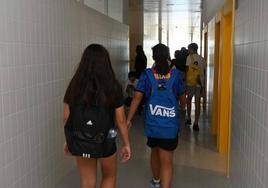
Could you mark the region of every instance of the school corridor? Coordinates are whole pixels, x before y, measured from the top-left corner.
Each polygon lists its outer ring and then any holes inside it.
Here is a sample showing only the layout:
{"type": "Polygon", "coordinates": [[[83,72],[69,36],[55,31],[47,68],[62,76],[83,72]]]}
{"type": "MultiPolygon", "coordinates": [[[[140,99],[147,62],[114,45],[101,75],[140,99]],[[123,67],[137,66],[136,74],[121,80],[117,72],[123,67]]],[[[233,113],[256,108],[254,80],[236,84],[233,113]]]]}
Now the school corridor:
{"type": "MultiPolygon", "coordinates": [[[[148,68],[153,66],[152,47],[161,42],[169,47],[171,60],[176,52],[194,41],[198,46],[198,53],[206,60],[205,90],[199,123],[200,131],[197,132],[185,125],[185,114],[181,112],[181,128],[178,147],[174,152],[174,172],[172,188],[268,188],[268,46],[268,23],[265,19],[268,15],[268,0],[53,0],[0,0],[0,7],[0,188],[79,188],[79,177],[73,157],[63,155],[63,145],[65,141],[63,126],[63,98],[67,85],[72,77],[86,46],[93,43],[101,44],[109,51],[113,68],[119,81],[124,85],[128,78],[128,72],[135,69],[136,45],[142,45],[146,56],[148,68]]],[[[143,131],[143,115],[136,114],[130,133],[132,150],[132,159],[124,165],[118,161],[117,188],[150,188],[149,182],[152,178],[149,161],[150,153],[143,131]]],[[[101,176],[99,169],[98,174],[98,184],[101,176]]],[[[194,118],[194,109],[192,109],[192,121],[194,118]]],[[[121,138],[117,139],[119,148],[121,138]]]]}
{"type": "MultiPolygon", "coordinates": [[[[200,132],[196,133],[191,130],[184,125],[183,125],[179,140],[179,147],[175,150],[174,161],[174,172],[173,187],[175,188],[179,187],[194,188],[230,188],[229,180],[225,177],[225,156],[218,153],[214,143],[216,138],[209,133],[210,123],[207,119],[207,115],[203,113],[200,123],[200,132]]],[[[142,116],[137,115],[133,123],[134,123],[131,133],[132,149],[133,157],[127,164],[118,163],[118,167],[117,188],[148,188],[150,187],[149,183],[151,179],[150,158],[150,150],[146,145],[146,139],[143,132],[143,121],[142,116]]],[[[68,188],[79,187],[79,178],[77,170],[75,169],[68,174],[55,188],[68,188]]],[[[99,168],[99,178],[101,176],[99,168]]]]}

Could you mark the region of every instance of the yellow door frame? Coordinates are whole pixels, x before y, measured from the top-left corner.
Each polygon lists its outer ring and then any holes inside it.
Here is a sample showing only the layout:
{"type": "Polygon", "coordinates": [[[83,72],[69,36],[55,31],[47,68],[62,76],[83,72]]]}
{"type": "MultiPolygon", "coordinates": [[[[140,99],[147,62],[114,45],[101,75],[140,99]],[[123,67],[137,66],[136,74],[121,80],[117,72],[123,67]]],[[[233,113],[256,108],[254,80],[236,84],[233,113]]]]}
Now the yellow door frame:
{"type": "Polygon", "coordinates": [[[214,75],[213,88],[213,92],[212,111],[212,126],[211,131],[213,135],[217,135],[218,129],[218,120],[219,112],[218,103],[218,99],[219,93],[218,95],[219,85],[219,72],[220,54],[220,48],[221,24],[219,19],[215,19],[215,39],[214,58],[214,75]]]}
{"type": "Polygon", "coordinates": [[[227,158],[227,161],[226,174],[228,178],[230,175],[230,166],[231,148],[231,137],[232,115],[232,109],[233,85],[233,74],[234,56],[234,43],[235,25],[235,14],[236,0],[228,0],[229,3],[228,4],[231,9],[232,15],[232,25],[231,36],[230,40],[231,46],[230,51],[232,52],[230,53],[231,59],[230,78],[230,99],[229,104],[230,102],[229,117],[229,122],[228,139],[227,158]]]}
{"type": "Polygon", "coordinates": [[[229,176],[230,166],[230,147],[231,125],[232,87],[233,61],[233,48],[234,24],[235,4],[235,0],[226,0],[224,7],[220,10],[215,20],[215,41],[214,64],[214,77],[213,100],[213,105],[212,126],[211,133],[217,135],[217,148],[220,153],[226,154],[227,158],[226,174],[229,176]]]}
{"type": "MultiPolygon", "coordinates": [[[[203,57],[204,57],[206,64],[208,61],[208,32],[206,27],[204,34],[204,53],[203,57]]],[[[207,96],[206,94],[203,98],[203,110],[206,111],[207,107],[207,96]]],[[[205,81],[204,85],[205,93],[207,93],[207,75],[205,75],[205,81]]],[[[205,65],[208,66],[208,64],[205,65]]]]}
{"type": "Polygon", "coordinates": [[[218,124],[219,122],[218,131],[218,148],[220,153],[223,153],[227,154],[228,146],[229,121],[230,101],[230,95],[231,89],[230,91],[231,86],[230,73],[232,64],[231,59],[231,45],[230,40],[231,42],[232,24],[232,13],[228,13],[227,15],[222,14],[222,19],[221,23],[222,25],[221,29],[222,33],[221,42],[221,59],[219,69],[219,80],[220,84],[219,85],[219,106],[219,111],[218,124]]]}

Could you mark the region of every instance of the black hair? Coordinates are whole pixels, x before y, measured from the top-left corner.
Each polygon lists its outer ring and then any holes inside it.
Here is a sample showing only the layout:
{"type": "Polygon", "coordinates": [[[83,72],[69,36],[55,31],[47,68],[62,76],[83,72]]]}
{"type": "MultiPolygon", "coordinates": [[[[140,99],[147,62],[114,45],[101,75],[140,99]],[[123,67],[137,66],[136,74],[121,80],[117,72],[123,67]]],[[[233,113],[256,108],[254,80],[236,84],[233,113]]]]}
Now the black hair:
{"type": "Polygon", "coordinates": [[[70,106],[74,104],[76,100],[81,98],[84,101],[89,105],[98,105],[113,106],[115,102],[122,99],[122,87],[116,79],[114,71],[113,71],[108,51],[102,46],[98,44],[90,44],[84,51],[79,65],[66,91],[64,98],[64,102],[70,105],[70,106]]]}
{"type": "Polygon", "coordinates": [[[195,51],[196,53],[198,49],[198,45],[196,43],[192,43],[188,45],[188,49],[191,49],[195,51]]]}
{"type": "Polygon", "coordinates": [[[158,74],[163,75],[169,74],[168,73],[170,69],[168,59],[169,61],[170,57],[169,48],[165,45],[160,43],[156,45],[152,48],[153,54],[153,58],[155,61],[155,68],[158,74]]]}
{"type": "Polygon", "coordinates": [[[130,79],[132,77],[136,77],[136,73],[134,71],[130,71],[128,74],[128,78],[130,79]]]}
{"type": "Polygon", "coordinates": [[[186,51],[188,50],[184,47],[181,47],[181,51],[186,51]]]}
{"type": "Polygon", "coordinates": [[[142,45],[137,45],[136,48],[136,53],[139,54],[144,54],[144,51],[142,45]]]}
{"type": "Polygon", "coordinates": [[[176,50],[174,53],[174,57],[176,58],[183,52],[180,50],[176,50]]]}

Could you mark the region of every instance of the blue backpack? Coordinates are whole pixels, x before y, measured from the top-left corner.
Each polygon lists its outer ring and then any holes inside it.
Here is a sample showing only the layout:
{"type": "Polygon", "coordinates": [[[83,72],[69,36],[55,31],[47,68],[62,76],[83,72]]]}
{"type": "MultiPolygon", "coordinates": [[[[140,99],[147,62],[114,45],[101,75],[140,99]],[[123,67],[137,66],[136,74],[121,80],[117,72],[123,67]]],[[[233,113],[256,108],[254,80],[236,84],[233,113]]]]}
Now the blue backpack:
{"type": "Polygon", "coordinates": [[[176,70],[172,68],[170,79],[165,82],[164,85],[158,83],[154,76],[152,69],[146,69],[146,73],[151,83],[152,87],[151,94],[146,103],[145,108],[145,133],[147,137],[158,138],[168,139],[172,139],[176,138],[179,130],[179,117],[178,102],[173,89],[174,82],[176,78],[177,74],[176,70]]]}

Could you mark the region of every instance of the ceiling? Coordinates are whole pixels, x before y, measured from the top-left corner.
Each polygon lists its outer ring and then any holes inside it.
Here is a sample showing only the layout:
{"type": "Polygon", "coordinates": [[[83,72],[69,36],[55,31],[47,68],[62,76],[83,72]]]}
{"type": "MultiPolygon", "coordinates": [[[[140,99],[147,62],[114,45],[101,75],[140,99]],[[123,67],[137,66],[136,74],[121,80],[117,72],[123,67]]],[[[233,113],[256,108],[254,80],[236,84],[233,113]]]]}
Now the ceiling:
{"type": "Polygon", "coordinates": [[[170,11],[172,12],[176,12],[180,11],[184,12],[188,12],[188,11],[192,12],[200,11],[200,8],[201,0],[144,0],[144,8],[145,12],[156,12],[160,9],[164,12],[170,11]]]}
{"type": "Polygon", "coordinates": [[[222,7],[227,0],[202,0],[204,1],[203,4],[203,22],[206,23],[207,23],[213,18],[220,8],[221,7],[222,7]]]}
{"type": "Polygon", "coordinates": [[[169,46],[172,52],[182,46],[187,46],[191,42],[197,42],[201,47],[201,23],[208,23],[215,15],[225,0],[147,0],[139,1],[141,0],[136,0],[136,2],[145,3],[143,4],[144,14],[144,33],[145,45],[149,49],[147,53],[150,53],[150,48],[160,37],[160,41],[169,46]],[[161,31],[161,35],[159,37],[159,31],[161,31]]]}
{"type": "Polygon", "coordinates": [[[149,54],[153,45],[158,41],[169,46],[172,57],[173,57],[174,51],[184,46],[185,48],[189,43],[193,42],[200,43],[200,36],[201,2],[203,0],[143,0],[144,18],[144,37],[145,45],[148,49],[145,53],[149,54]],[[159,31],[162,33],[159,36],[159,31]]]}
{"type": "Polygon", "coordinates": [[[196,13],[201,12],[201,3],[203,8],[203,12],[202,19],[204,23],[208,23],[213,17],[226,0],[144,0],[144,11],[148,13],[151,12],[157,12],[161,10],[161,12],[177,12],[175,13],[182,12],[192,14],[192,13],[195,15],[191,15],[195,20],[196,14],[193,13],[196,13]]]}
{"type": "Polygon", "coordinates": [[[163,21],[162,23],[162,27],[165,27],[166,24],[168,24],[172,27],[195,28],[200,26],[201,10],[201,0],[144,0],[144,13],[147,14],[153,14],[157,13],[161,15],[163,21]]]}

